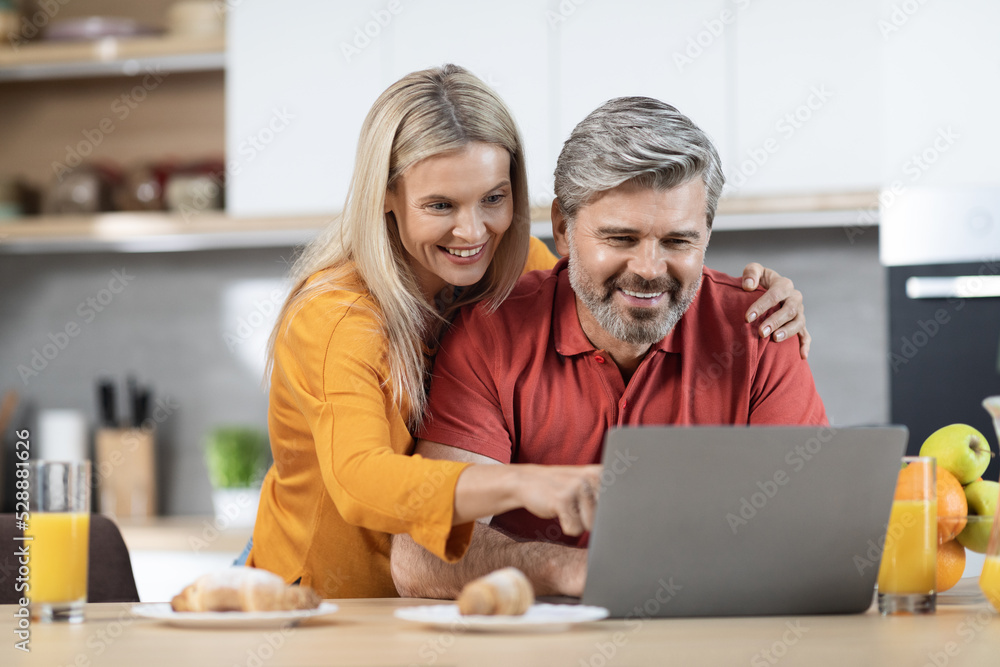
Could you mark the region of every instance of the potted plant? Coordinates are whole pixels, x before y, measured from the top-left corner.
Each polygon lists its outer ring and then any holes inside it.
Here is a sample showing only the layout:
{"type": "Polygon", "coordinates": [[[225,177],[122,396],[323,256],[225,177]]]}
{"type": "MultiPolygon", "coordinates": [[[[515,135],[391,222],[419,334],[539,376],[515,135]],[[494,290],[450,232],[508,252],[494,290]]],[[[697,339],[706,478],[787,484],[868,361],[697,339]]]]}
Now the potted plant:
{"type": "Polygon", "coordinates": [[[266,470],[269,443],[266,433],[256,428],[244,426],[219,426],[208,433],[205,445],[205,459],[211,484],[213,488],[213,503],[217,521],[220,525],[253,526],[256,517],[261,483],[266,470]]]}

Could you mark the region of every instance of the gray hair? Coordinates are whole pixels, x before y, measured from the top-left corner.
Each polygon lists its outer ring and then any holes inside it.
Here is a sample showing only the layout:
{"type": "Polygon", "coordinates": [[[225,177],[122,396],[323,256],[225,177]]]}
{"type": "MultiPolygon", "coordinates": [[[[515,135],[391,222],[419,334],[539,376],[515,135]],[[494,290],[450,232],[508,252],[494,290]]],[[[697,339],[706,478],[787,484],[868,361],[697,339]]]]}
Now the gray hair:
{"type": "Polygon", "coordinates": [[[719,155],[706,134],[673,106],[649,97],[620,97],[608,101],[592,112],[576,126],[564,144],[557,162],[554,189],[562,212],[571,223],[578,211],[602,193],[629,182],[641,187],[663,190],[677,186],[696,176],[701,176],[705,184],[707,225],[711,227],[725,180],[719,155]]]}

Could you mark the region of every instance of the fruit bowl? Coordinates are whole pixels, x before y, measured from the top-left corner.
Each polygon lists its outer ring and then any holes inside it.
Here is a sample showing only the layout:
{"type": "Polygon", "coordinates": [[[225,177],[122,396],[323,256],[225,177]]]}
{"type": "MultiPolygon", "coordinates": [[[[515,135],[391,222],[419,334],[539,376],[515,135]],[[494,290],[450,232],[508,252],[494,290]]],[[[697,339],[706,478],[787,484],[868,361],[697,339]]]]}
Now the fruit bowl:
{"type": "Polygon", "coordinates": [[[979,587],[979,578],[982,571],[991,528],[994,520],[993,516],[968,515],[957,517],[938,517],[939,526],[945,526],[949,533],[953,533],[956,527],[964,526],[958,538],[952,539],[938,545],[938,603],[966,604],[983,600],[984,597],[979,587]]]}

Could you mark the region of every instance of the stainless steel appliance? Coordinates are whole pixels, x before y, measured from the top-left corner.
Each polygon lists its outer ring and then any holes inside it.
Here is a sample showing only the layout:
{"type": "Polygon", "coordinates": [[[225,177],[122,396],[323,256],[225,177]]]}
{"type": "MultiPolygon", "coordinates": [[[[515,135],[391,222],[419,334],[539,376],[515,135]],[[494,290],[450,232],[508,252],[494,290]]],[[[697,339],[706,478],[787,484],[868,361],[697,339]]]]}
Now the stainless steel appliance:
{"type": "MultiPolygon", "coordinates": [[[[1000,394],[1000,188],[978,188],[887,190],[881,194],[880,249],[882,263],[889,268],[889,367],[892,422],[906,425],[910,431],[909,453],[915,453],[928,435],[941,426],[958,422],[972,425],[988,437],[995,452],[998,446],[993,424],[981,403],[985,397],[1000,394]]],[[[986,478],[997,480],[999,462],[994,457],[986,478]]]]}

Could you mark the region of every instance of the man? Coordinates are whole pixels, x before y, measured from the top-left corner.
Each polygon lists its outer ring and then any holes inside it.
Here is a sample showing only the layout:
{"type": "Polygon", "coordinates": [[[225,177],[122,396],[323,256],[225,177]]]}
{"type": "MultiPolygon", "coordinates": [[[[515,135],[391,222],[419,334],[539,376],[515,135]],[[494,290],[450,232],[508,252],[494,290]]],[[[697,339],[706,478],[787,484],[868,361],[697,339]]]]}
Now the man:
{"type": "MultiPolygon", "coordinates": [[[[758,337],[751,324],[733,327],[756,297],[742,289],[739,280],[703,267],[713,219],[724,182],[719,156],[706,135],[672,106],[647,98],[619,98],[600,106],[575,128],[557,160],[552,218],[557,251],[564,257],[551,272],[535,272],[523,278],[509,298],[492,314],[481,305],[460,314],[437,356],[427,418],[415,452],[428,457],[487,463],[585,464],[599,462],[604,434],[610,426],[646,424],[826,424],[826,415],[808,366],[793,345],[774,344],[758,337]]],[[[392,571],[400,595],[451,598],[470,580],[502,566],[517,566],[531,578],[538,594],[582,595],[586,559],[585,538],[566,537],[556,524],[517,510],[476,526],[470,550],[459,564],[447,565],[402,536],[393,540],[392,571]]]]}

